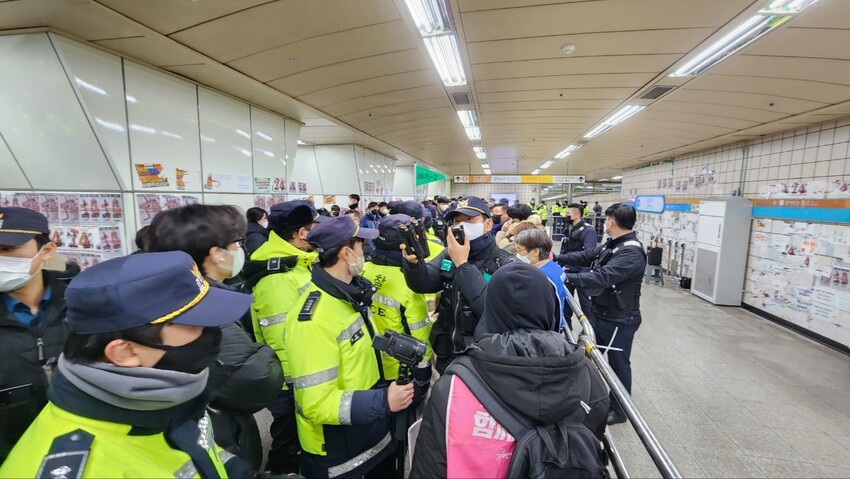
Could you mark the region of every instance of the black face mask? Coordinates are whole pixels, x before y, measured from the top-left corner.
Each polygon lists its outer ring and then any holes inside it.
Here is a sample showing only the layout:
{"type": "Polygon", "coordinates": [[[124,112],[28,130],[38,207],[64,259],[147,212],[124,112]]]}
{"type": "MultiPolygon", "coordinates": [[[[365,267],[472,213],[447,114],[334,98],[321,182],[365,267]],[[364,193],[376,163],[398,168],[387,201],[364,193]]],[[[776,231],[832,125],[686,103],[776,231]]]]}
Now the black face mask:
{"type": "Polygon", "coordinates": [[[360,202],[352,202],[354,203],[349,203],[349,209],[356,209],[358,207],[359,203],[360,202]]]}
{"type": "Polygon", "coordinates": [[[374,209],[370,210],[370,212],[372,215],[376,215],[378,212],[378,210],[377,209],[374,209]]]}
{"type": "Polygon", "coordinates": [[[206,327],[198,338],[191,342],[181,346],[172,346],[160,344],[143,344],[146,346],[165,351],[164,355],[153,368],[182,372],[192,374],[198,374],[213,364],[219,355],[222,332],[219,327],[206,327]]]}
{"type": "Polygon", "coordinates": [[[502,220],[502,215],[500,214],[496,214],[492,216],[492,221],[493,219],[494,224],[500,224],[502,220]]]}

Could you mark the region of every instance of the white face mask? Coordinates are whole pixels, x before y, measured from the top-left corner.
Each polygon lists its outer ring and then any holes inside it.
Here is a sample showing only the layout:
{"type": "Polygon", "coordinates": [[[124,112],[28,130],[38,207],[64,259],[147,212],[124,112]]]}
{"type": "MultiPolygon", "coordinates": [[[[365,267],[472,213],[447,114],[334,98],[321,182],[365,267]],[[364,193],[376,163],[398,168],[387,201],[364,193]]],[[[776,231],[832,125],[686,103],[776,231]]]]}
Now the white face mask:
{"type": "Polygon", "coordinates": [[[517,255],[516,254],[517,258],[520,262],[527,264],[531,264],[531,260],[526,256],[525,256],[518,254],[517,255]]]}
{"type": "Polygon", "coordinates": [[[438,207],[439,211],[444,212],[449,208],[449,205],[447,204],[439,204],[438,207]]]}
{"type": "Polygon", "coordinates": [[[467,240],[472,241],[484,235],[484,223],[477,223],[463,222],[460,224],[464,231],[465,237],[467,240]]]}
{"type": "Polygon", "coordinates": [[[261,220],[257,222],[259,223],[258,224],[264,228],[267,228],[268,226],[268,220],[261,220]]]}
{"type": "Polygon", "coordinates": [[[357,260],[353,263],[347,263],[349,268],[349,273],[353,276],[359,276],[362,272],[364,268],[365,264],[365,256],[357,256],[357,260]]]}
{"type": "Polygon", "coordinates": [[[230,276],[229,277],[231,278],[236,276],[240,273],[244,266],[245,260],[245,254],[244,250],[240,246],[235,250],[226,250],[227,254],[231,257],[232,261],[230,276]]]}
{"type": "Polygon", "coordinates": [[[29,282],[34,275],[30,274],[31,264],[40,254],[36,254],[33,258],[19,258],[0,256],[0,292],[6,293],[14,291],[20,288],[29,282]]]}

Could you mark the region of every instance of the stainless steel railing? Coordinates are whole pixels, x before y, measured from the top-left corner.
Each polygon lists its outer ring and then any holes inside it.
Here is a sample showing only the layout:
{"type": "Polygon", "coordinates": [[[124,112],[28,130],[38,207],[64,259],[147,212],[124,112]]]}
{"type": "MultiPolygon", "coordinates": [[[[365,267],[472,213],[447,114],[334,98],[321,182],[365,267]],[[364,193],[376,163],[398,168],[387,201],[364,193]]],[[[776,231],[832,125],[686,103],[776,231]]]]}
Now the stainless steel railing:
{"type": "MultiPolygon", "coordinates": [[[[566,298],[569,305],[581,326],[581,332],[577,342],[569,330],[566,330],[569,340],[583,348],[597,368],[626,415],[663,478],[668,479],[678,479],[683,477],[636,407],[627,390],[608,364],[596,343],[595,331],[578,303],[571,295],[567,293],[566,298]]],[[[629,476],[621,457],[611,436],[606,429],[604,442],[616,474],[618,478],[625,479],[629,476]]]]}

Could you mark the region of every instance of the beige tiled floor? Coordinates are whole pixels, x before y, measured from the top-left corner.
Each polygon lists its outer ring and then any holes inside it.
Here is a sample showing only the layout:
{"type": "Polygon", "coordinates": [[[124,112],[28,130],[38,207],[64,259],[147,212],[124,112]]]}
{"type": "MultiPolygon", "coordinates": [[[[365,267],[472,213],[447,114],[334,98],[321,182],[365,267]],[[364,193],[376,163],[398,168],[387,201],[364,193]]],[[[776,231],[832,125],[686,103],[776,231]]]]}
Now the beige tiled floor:
{"type": "MultiPolygon", "coordinates": [[[[644,285],[642,301],[643,323],[637,335],[632,357],[634,380],[633,397],[639,409],[685,477],[850,477],[850,358],[739,308],[717,307],[669,284],[665,287],[644,285]]],[[[631,426],[624,423],[611,428],[631,477],[660,476],[631,426]]]]}

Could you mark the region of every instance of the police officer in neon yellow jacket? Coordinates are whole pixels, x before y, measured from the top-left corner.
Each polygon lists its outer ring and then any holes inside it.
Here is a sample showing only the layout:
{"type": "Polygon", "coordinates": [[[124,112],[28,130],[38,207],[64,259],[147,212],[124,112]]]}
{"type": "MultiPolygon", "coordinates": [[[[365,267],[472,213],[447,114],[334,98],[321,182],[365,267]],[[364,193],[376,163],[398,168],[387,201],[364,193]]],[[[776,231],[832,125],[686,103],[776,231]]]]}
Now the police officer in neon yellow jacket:
{"type": "MultiPolygon", "coordinates": [[[[402,213],[385,217],[378,224],[379,237],[373,241],[376,248],[371,261],[366,264],[363,274],[377,288],[377,292],[373,295],[371,308],[379,334],[389,330],[409,335],[421,340],[428,346],[431,328],[426,301],[426,295],[414,292],[407,287],[401,267],[404,260],[400,248],[402,240],[398,225],[406,225],[410,227],[411,217],[402,213]]],[[[395,358],[384,355],[383,360],[385,375],[387,379],[393,380],[398,378],[399,364],[395,358]]],[[[424,361],[429,361],[432,351],[429,344],[424,361]]]]}
{"type": "Polygon", "coordinates": [[[390,477],[395,474],[394,442],[391,433],[391,414],[406,409],[413,401],[413,383],[401,386],[394,382],[387,386],[380,355],[371,345],[376,330],[369,307],[376,289],[368,280],[360,276],[365,263],[363,241],[377,238],[378,230],[361,228],[348,217],[339,217],[322,222],[311,230],[306,239],[319,254],[319,263],[313,267],[311,284],[288,313],[284,328],[284,340],[297,408],[298,435],[302,446],[301,471],[307,477],[359,477],[370,471],[377,477],[390,477]]]}
{"type": "Polygon", "coordinates": [[[244,461],[216,446],[203,394],[211,365],[217,359],[222,326],[237,321],[248,309],[251,299],[248,295],[211,287],[187,253],[175,251],[132,255],[103,262],[80,273],[65,292],[68,310],[66,321],[70,334],[59,359],[49,391],[49,402],[12,451],[0,469],[0,477],[197,477],[208,478],[249,477],[254,474],[244,461]]]}
{"type": "Polygon", "coordinates": [[[269,214],[270,238],[252,254],[250,266],[259,265],[262,276],[253,288],[254,302],[251,308],[252,323],[257,341],[268,345],[275,350],[285,375],[284,389],[278,399],[268,407],[274,418],[270,430],[272,441],[266,468],[273,474],[298,473],[300,449],[297,434],[294,400],[290,386],[292,381],[288,366],[284,344],[284,321],[301,294],[309,285],[311,278],[310,268],[317,258],[306,238],[311,228],[325,218],[318,215],[311,201],[297,200],[282,203],[272,207],[269,214]]]}

